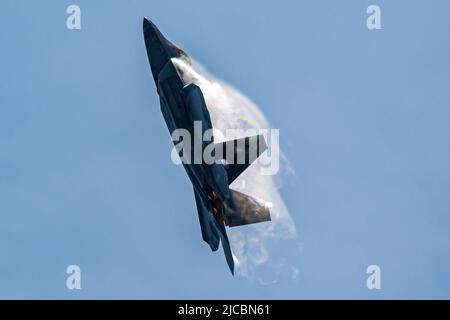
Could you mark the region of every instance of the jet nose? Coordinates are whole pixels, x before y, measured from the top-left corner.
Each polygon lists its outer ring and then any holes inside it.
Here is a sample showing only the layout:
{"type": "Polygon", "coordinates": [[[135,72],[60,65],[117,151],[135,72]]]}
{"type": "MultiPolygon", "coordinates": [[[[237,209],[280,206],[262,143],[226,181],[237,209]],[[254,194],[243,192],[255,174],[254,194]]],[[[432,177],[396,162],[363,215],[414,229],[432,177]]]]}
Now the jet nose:
{"type": "Polygon", "coordinates": [[[161,34],[158,29],[155,25],[149,18],[145,17],[143,19],[143,29],[146,40],[147,39],[151,41],[155,35],[156,36],[157,34],[161,34]]]}
{"type": "Polygon", "coordinates": [[[164,50],[168,51],[169,54],[174,54],[173,50],[176,46],[173,44],[168,40],[166,38],[149,18],[145,17],[144,16],[143,23],[143,28],[145,40],[146,42],[150,42],[154,41],[164,48],[164,50]]]}
{"type": "Polygon", "coordinates": [[[143,23],[143,29],[145,44],[147,52],[148,59],[150,64],[153,76],[156,85],[158,86],[158,75],[162,69],[170,59],[173,55],[171,48],[170,43],[161,33],[156,26],[151,20],[144,16],[143,23]]]}
{"type": "Polygon", "coordinates": [[[146,28],[146,26],[151,25],[152,23],[149,19],[149,18],[144,16],[143,19],[143,27],[146,28]]]}
{"type": "Polygon", "coordinates": [[[143,23],[143,29],[144,37],[147,53],[155,83],[158,86],[158,74],[166,64],[172,58],[177,58],[181,56],[188,56],[181,49],[165,38],[156,26],[151,20],[144,16],[143,23]]]}
{"type": "Polygon", "coordinates": [[[158,47],[160,51],[164,51],[168,57],[179,57],[181,50],[175,45],[164,37],[164,36],[152,21],[146,17],[144,17],[143,22],[143,27],[145,42],[147,46],[147,49],[151,51],[154,47],[158,47]]]}
{"type": "Polygon", "coordinates": [[[144,29],[147,25],[151,25],[152,23],[150,19],[148,17],[144,16],[143,19],[143,23],[144,29]]]}

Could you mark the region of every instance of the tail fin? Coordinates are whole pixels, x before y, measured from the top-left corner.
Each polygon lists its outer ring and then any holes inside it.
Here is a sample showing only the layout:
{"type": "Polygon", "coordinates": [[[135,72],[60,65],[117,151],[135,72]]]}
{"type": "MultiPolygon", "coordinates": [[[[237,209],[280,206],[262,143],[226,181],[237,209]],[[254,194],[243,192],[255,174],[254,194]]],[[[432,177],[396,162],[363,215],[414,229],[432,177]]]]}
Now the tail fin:
{"type": "Polygon", "coordinates": [[[226,259],[227,263],[232,274],[234,275],[234,259],[231,250],[230,244],[227,236],[226,233],[220,233],[222,246],[226,259]]]}
{"type": "Polygon", "coordinates": [[[194,192],[197,209],[200,225],[202,235],[202,239],[207,243],[208,243],[212,251],[216,251],[219,245],[220,239],[211,229],[210,222],[210,217],[209,219],[210,214],[204,204],[200,195],[194,190],[194,192]]]}
{"type": "Polygon", "coordinates": [[[221,143],[215,144],[215,152],[216,158],[225,160],[227,163],[224,165],[228,176],[228,183],[230,184],[252,163],[267,149],[267,145],[263,135],[261,134],[254,136],[248,137],[227,141],[221,143]]]}
{"type": "Polygon", "coordinates": [[[260,222],[271,221],[269,206],[254,198],[237,191],[230,189],[230,200],[225,203],[225,209],[224,207],[225,217],[225,222],[227,226],[231,227],[243,225],[256,223],[260,222]]]}
{"type": "Polygon", "coordinates": [[[219,223],[216,219],[212,219],[212,224],[217,230],[218,234],[220,237],[220,241],[222,244],[223,249],[226,260],[230,270],[233,275],[234,275],[234,261],[229,241],[227,234],[223,225],[219,224],[219,223]]]}

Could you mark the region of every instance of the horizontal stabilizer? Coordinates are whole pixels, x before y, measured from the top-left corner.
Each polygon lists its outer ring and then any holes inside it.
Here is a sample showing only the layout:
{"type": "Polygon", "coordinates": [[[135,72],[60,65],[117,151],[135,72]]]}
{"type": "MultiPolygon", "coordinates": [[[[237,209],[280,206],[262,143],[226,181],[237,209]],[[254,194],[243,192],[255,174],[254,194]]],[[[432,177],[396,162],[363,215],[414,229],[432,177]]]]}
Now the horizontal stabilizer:
{"type": "Polygon", "coordinates": [[[271,221],[270,212],[269,206],[261,201],[257,199],[237,191],[230,189],[231,198],[225,205],[224,212],[225,210],[225,224],[230,227],[256,223],[261,222],[267,221],[271,221]]]}
{"type": "Polygon", "coordinates": [[[224,160],[224,164],[228,177],[228,183],[230,184],[252,163],[267,149],[267,145],[263,135],[259,135],[237,139],[215,144],[215,151],[216,159],[224,160]]]}

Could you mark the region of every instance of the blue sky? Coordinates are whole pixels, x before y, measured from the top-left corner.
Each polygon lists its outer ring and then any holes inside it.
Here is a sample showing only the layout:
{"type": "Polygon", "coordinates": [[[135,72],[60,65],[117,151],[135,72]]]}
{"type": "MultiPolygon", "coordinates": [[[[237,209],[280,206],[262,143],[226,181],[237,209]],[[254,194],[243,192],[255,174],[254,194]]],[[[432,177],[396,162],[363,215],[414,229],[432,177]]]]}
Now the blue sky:
{"type": "Polygon", "coordinates": [[[450,125],[449,1],[284,1],[133,1],[4,1],[0,15],[0,275],[0,298],[236,298],[299,299],[308,298],[450,298],[450,125]],[[300,271],[296,282],[286,277],[270,285],[229,275],[222,253],[212,253],[201,240],[191,186],[182,168],[174,166],[170,160],[171,143],[160,110],[143,43],[141,18],[146,14],[171,39],[202,63],[211,73],[233,84],[258,104],[274,127],[280,129],[280,141],[296,172],[281,191],[296,226],[302,246],[300,255],[288,246],[282,253],[295,259],[300,271]],[[366,9],[372,2],[381,6],[383,30],[369,31],[366,27],[366,9]],[[82,29],[70,31],[66,28],[66,7],[74,2],[82,8],[82,29]],[[67,265],[78,264],[82,271],[82,290],[69,291],[65,287],[67,265]],[[382,269],[382,290],[366,289],[366,266],[377,263],[382,269]]]}

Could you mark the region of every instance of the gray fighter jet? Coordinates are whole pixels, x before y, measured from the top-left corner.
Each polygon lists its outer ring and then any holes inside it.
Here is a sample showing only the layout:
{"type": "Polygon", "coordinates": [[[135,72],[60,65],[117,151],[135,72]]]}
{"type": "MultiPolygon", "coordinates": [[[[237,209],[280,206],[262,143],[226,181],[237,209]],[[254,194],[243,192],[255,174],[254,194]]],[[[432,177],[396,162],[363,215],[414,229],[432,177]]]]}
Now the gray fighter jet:
{"type": "MultiPolygon", "coordinates": [[[[234,261],[226,231],[225,226],[231,227],[271,220],[268,207],[254,198],[229,188],[230,184],[261,154],[267,149],[263,135],[257,135],[215,144],[211,153],[215,159],[212,163],[196,155],[188,156],[183,152],[187,149],[194,150],[196,141],[185,141],[183,147],[179,152],[184,167],[193,186],[195,198],[201,230],[203,240],[208,243],[212,250],[216,251],[221,241],[229,268],[234,275],[234,261]]],[[[148,19],[144,17],[143,26],[145,44],[150,65],[160,102],[161,111],[171,135],[176,129],[184,129],[190,132],[192,136],[200,139],[206,131],[212,129],[212,124],[207,106],[201,89],[195,83],[185,83],[182,78],[180,72],[171,60],[175,58],[189,59],[185,52],[165,38],[154,24],[148,19]],[[201,134],[195,134],[194,122],[201,123],[201,134]]],[[[202,141],[197,141],[200,145],[202,155],[209,144],[202,141]]],[[[209,143],[214,143],[214,138],[209,143]]]]}

